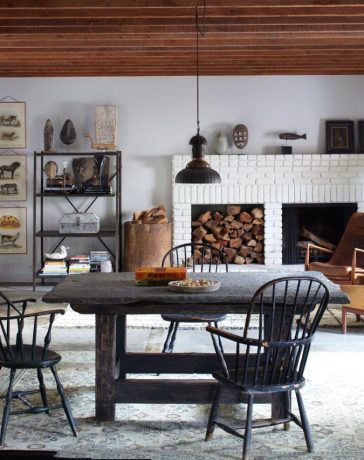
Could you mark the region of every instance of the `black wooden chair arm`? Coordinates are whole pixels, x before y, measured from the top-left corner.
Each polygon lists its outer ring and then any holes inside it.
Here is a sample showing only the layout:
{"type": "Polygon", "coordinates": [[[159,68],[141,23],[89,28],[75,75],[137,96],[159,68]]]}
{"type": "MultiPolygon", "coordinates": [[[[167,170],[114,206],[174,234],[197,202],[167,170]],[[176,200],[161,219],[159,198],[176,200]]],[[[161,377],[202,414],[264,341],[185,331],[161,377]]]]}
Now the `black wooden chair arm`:
{"type": "MultiPolygon", "coordinates": [[[[26,318],[43,316],[48,315],[54,314],[54,315],[58,314],[62,314],[62,316],[65,312],[65,309],[55,309],[53,310],[48,310],[39,312],[35,312],[27,314],[21,315],[22,318],[26,318]]],[[[19,318],[19,315],[15,315],[17,316],[12,316],[0,317],[0,321],[3,320],[10,320],[19,318]]]]}
{"type": "MultiPolygon", "coordinates": [[[[28,299],[14,300],[16,301],[11,300],[10,303],[14,304],[18,303],[31,302],[36,302],[37,300],[33,298],[26,298],[28,299]]],[[[10,302],[4,301],[6,302],[0,302],[0,305],[6,305],[10,302]]]]}
{"type": "Polygon", "coordinates": [[[9,303],[13,304],[32,302],[36,302],[36,299],[26,299],[22,300],[18,300],[9,302],[8,301],[2,302],[0,302],[0,306],[5,305],[9,305],[9,303]]]}
{"type": "Polygon", "coordinates": [[[255,339],[245,338],[220,329],[210,326],[206,326],[206,330],[211,333],[227,339],[235,342],[247,345],[253,345],[258,346],[262,344],[262,341],[257,340],[255,339]]]}
{"type": "Polygon", "coordinates": [[[35,302],[38,300],[34,298],[28,298],[26,299],[17,300],[13,301],[12,299],[11,303],[16,303],[31,302],[35,302]]]}

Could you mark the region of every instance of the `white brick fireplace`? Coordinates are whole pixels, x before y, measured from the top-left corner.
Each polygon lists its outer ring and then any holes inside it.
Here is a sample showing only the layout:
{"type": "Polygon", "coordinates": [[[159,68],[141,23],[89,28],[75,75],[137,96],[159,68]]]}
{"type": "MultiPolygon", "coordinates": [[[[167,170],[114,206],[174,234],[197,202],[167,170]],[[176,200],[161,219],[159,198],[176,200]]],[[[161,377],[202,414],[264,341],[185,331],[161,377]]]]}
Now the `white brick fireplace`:
{"type": "Polygon", "coordinates": [[[219,170],[222,180],[221,184],[176,184],[174,180],[176,175],[190,160],[190,155],[177,155],[173,157],[173,245],[191,242],[191,206],[205,204],[259,204],[264,206],[265,216],[265,265],[282,265],[282,204],[356,203],[359,211],[364,212],[364,154],[310,155],[289,155],[207,155],[206,159],[213,169],[219,170]]]}

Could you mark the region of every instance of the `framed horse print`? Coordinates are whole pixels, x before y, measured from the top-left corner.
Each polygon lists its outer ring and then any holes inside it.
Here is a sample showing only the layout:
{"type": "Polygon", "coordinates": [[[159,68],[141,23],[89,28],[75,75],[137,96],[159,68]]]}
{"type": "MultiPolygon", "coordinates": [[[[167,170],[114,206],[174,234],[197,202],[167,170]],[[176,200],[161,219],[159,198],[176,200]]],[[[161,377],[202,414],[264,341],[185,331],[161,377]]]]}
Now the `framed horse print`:
{"type": "Polygon", "coordinates": [[[0,201],[26,201],[27,194],[26,169],[26,155],[0,155],[0,201]]]}
{"type": "Polygon", "coordinates": [[[0,254],[23,254],[27,253],[27,236],[26,207],[2,207],[0,210],[0,254]]]}
{"type": "Polygon", "coordinates": [[[26,128],[25,124],[26,120],[25,106],[25,102],[0,102],[0,148],[6,149],[21,148],[26,148],[26,128]]]}

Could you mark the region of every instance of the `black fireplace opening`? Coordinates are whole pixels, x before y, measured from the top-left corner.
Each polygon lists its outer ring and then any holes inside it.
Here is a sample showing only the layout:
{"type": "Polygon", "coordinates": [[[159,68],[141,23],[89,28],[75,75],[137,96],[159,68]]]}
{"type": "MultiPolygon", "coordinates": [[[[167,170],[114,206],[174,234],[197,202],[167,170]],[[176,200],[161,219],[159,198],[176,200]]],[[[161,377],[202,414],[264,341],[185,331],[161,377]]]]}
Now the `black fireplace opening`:
{"type": "MultiPolygon", "coordinates": [[[[299,264],[304,262],[307,244],[310,242],[321,246],[320,241],[325,242],[328,246],[332,245],[336,246],[339,242],[343,234],[347,224],[352,214],[357,211],[357,203],[347,203],[323,204],[283,204],[282,209],[282,260],[283,264],[299,264]]],[[[330,256],[322,253],[313,251],[311,260],[326,261],[330,256]]]]}

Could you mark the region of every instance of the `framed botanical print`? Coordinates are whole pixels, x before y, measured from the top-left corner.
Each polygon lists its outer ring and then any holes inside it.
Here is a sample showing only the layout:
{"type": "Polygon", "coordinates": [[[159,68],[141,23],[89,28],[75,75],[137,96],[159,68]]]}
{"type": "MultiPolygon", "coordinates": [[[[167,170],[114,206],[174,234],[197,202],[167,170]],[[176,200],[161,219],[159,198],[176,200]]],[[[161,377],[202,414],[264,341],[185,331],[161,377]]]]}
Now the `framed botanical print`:
{"type": "Polygon", "coordinates": [[[26,155],[0,155],[0,201],[26,201],[26,155]]]}
{"type": "Polygon", "coordinates": [[[26,106],[25,102],[0,102],[0,148],[12,149],[15,148],[26,148],[26,106]]]}
{"type": "Polygon", "coordinates": [[[23,254],[27,253],[27,230],[26,207],[2,207],[0,210],[0,254],[23,254]]]}
{"type": "Polygon", "coordinates": [[[354,122],[350,120],[345,120],[341,121],[326,121],[326,152],[331,154],[350,153],[354,153],[354,122]]]}

